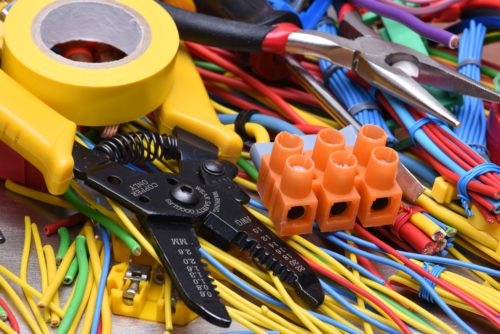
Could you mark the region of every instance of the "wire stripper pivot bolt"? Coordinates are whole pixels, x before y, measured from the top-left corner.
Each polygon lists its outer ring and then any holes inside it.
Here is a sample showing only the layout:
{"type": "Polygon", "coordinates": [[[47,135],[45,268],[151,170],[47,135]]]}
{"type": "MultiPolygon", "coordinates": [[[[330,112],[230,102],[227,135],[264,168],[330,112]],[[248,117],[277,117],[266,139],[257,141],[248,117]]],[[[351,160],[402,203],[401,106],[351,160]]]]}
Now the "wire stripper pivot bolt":
{"type": "Polygon", "coordinates": [[[232,243],[247,251],[255,261],[278,276],[283,282],[291,285],[302,299],[315,308],[324,301],[324,294],[318,278],[302,258],[277,236],[254,218],[243,206],[249,201],[249,196],[231,180],[237,175],[237,167],[230,162],[217,160],[217,150],[215,146],[177,127],[174,137],[163,136],[155,133],[122,135],[99,144],[96,150],[91,151],[78,144],[74,145],[75,175],[91,187],[114,199],[138,215],[144,229],[152,241],[165,267],[181,297],[189,308],[213,324],[224,327],[230,326],[230,319],[225,307],[220,301],[199,253],[198,234],[226,251],[232,243]],[[127,168],[119,162],[109,161],[114,157],[125,157],[130,161],[162,156],[179,160],[179,173],[140,173],[127,168]],[[128,137],[151,140],[132,140],[128,137]]]}

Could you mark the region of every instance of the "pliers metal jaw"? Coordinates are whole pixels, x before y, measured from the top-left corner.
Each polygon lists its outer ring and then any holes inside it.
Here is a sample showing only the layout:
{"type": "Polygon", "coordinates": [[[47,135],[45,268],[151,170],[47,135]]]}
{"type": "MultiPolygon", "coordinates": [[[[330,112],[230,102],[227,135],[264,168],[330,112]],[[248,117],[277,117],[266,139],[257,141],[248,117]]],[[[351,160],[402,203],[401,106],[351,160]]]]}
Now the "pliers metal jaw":
{"type": "Polygon", "coordinates": [[[156,250],[181,297],[189,308],[211,323],[223,327],[230,326],[230,319],[225,307],[220,300],[199,253],[200,246],[197,236],[202,236],[220,248],[227,250],[231,244],[238,246],[241,250],[247,250],[254,261],[276,275],[284,282],[292,285],[299,296],[311,306],[316,307],[323,302],[324,294],[319,281],[315,274],[300,256],[266,227],[254,218],[243,206],[249,201],[249,196],[231,180],[237,175],[237,167],[230,162],[217,160],[216,151],[212,154],[199,150],[185,141],[179,147],[190,148],[190,153],[180,154],[179,173],[141,173],[130,169],[118,162],[110,161],[108,156],[95,150],[89,150],[78,144],[74,146],[75,168],[75,176],[92,188],[112,198],[136,214],[156,250]],[[197,161],[196,156],[203,157],[197,161]]]}

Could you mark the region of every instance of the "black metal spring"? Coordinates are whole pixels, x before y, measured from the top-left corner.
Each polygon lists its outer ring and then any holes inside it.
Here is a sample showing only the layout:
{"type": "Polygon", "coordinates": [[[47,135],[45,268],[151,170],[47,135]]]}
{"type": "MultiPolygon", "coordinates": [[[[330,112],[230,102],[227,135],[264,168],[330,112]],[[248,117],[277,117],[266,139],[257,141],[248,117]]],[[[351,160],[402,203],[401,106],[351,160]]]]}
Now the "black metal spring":
{"type": "Polygon", "coordinates": [[[149,131],[140,131],[124,134],[119,134],[104,140],[95,146],[95,149],[100,151],[106,154],[110,160],[122,163],[137,163],[145,161],[168,159],[180,160],[180,154],[177,139],[174,137],[149,131]]]}

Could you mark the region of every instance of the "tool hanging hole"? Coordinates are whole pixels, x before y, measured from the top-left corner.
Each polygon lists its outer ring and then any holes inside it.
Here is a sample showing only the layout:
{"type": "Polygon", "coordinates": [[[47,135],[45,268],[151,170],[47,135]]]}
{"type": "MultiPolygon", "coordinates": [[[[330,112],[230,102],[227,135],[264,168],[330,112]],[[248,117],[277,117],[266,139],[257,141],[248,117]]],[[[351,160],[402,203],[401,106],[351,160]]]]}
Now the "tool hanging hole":
{"type": "Polygon", "coordinates": [[[294,206],[289,209],[287,216],[288,219],[293,220],[301,218],[305,213],[305,208],[302,206],[294,206]]]}
{"type": "Polygon", "coordinates": [[[108,182],[113,185],[120,185],[122,181],[121,180],[119,177],[115,176],[109,176],[107,179],[108,182]]]}
{"type": "Polygon", "coordinates": [[[193,192],[193,188],[189,187],[191,186],[184,185],[183,186],[182,185],[180,189],[182,189],[180,190],[186,193],[192,194],[193,192]]]}
{"type": "Polygon", "coordinates": [[[178,181],[172,178],[168,178],[167,181],[170,185],[177,185],[178,181]]]}
{"type": "Polygon", "coordinates": [[[330,216],[336,216],[340,215],[346,211],[348,207],[348,203],[346,202],[339,202],[333,204],[330,210],[330,216]]]}
{"type": "Polygon", "coordinates": [[[379,211],[384,209],[385,208],[389,205],[390,199],[386,197],[382,197],[384,198],[377,198],[373,203],[371,207],[372,210],[375,211],[379,211]]]}
{"type": "Polygon", "coordinates": [[[150,201],[150,199],[146,196],[140,196],[139,199],[140,202],[145,203],[149,203],[150,201]]]}

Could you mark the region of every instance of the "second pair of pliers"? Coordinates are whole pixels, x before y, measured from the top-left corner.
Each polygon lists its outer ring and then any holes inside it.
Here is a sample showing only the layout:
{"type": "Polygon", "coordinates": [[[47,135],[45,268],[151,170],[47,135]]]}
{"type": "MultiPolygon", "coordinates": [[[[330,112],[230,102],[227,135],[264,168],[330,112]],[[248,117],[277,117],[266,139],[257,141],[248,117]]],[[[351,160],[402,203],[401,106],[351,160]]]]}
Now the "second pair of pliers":
{"type": "Polygon", "coordinates": [[[187,11],[158,1],[173,18],[178,28],[182,39],[206,45],[244,52],[268,52],[282,55],[286,54],[309,55],[327,60],[336,65],[352,70],[372,86],[385,90],[402,100],[420,108],[451,125],[456,127],[460,125],[459,121],[428,92],[420,84],[432,86],[459,94],[472,96],[489,101],[500,103],[500,94],[493,91],[426,56],[410,48],[383,40],[369,28],[360,23],[356,25],[357,33],[352,39],[310,30],[304,30],[292,25],[270,25],[246,23],[187,11]]]}

